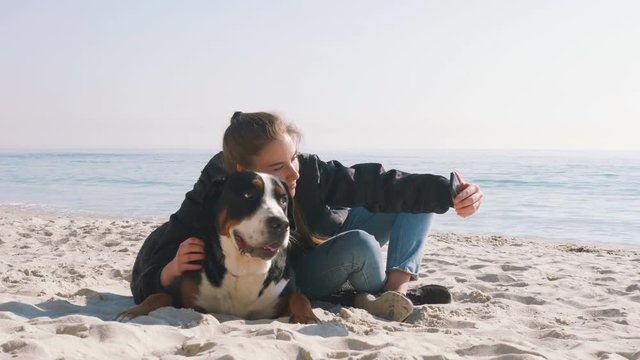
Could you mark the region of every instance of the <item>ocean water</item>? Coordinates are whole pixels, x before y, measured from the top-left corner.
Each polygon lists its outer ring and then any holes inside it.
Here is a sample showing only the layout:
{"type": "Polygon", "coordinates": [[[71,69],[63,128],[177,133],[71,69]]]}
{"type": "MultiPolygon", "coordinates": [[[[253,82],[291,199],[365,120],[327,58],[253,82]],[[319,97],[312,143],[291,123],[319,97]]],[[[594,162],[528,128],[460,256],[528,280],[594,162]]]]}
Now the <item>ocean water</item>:
{"type": "MultiPolygon", "coordinates": [[[[380,162],[387,168],[419,173],[431,173],[446,176],[453,170],[459,171],[465,179],[481,186],[485,197],[479,213],[465,219],[459,217],[452,211],[436,217],[431,231],[445,231],[489,235],[502,235],[559,241],[573,241],[591,243],[610,243],[640,246],[640,152],[533,151],[423,150],[408,152],[318,152],[322,160],[336,159],[347,165],[364,162],[380,162]]],[[[179,208],[185,193],[191,189],[212,153],[17,153],[0,152],[0,204],[18,205],[72,214],[76,213],[115,217],[166,218],[179,208]]]]}

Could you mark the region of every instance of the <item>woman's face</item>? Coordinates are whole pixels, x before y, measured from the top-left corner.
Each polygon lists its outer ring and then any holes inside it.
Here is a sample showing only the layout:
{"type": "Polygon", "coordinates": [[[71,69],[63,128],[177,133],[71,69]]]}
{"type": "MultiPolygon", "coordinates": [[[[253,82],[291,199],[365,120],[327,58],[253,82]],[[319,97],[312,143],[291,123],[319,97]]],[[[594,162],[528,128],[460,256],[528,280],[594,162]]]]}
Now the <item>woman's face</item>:
{"type": "MultiPolygon", "coordinates": [[[[253,159],[254,166],[250,170],[274,175],[287,184],[290,190],[292,198],[295,195],[296,183],[299,176],[299,168],[298,155],[296,145],[290,135],[285,134],[282,139],[275,140],[266,145],[253,159]]],[[[237,171],[248,170],[243,165],[237,165],[237,171]]]]}

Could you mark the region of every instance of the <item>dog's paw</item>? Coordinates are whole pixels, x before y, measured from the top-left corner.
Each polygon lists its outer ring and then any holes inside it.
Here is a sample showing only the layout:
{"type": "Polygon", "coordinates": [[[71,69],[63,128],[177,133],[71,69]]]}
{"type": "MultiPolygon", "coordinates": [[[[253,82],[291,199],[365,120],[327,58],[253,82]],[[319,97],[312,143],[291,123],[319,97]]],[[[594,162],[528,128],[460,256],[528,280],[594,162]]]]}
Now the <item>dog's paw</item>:
{"type": "Polygon", "coordinates": [[[297,314],[292,314],[289,319],[290,323],[299,323],[304,324],[319,323],[320,321],[311,310],[310,312],[306,313],[308,312],[297,314]]]}

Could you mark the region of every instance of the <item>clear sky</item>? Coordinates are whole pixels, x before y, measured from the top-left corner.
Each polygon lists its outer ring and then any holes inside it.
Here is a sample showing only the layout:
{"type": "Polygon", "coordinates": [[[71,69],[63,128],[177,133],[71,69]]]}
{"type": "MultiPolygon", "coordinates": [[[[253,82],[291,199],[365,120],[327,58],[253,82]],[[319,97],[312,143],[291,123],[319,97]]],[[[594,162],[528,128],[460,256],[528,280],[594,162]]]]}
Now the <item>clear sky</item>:
{"type": "Polygon", "coordinates": [[[542,1],[196,1],[56,1],[0,0],[0,149],[219,149],[223,132],[233,111],[274,111],[298,125],[305,135],[303,150],[339,150],[439,148],[501,149],[609,149],[640,150],[640,1],[542,1]]]}

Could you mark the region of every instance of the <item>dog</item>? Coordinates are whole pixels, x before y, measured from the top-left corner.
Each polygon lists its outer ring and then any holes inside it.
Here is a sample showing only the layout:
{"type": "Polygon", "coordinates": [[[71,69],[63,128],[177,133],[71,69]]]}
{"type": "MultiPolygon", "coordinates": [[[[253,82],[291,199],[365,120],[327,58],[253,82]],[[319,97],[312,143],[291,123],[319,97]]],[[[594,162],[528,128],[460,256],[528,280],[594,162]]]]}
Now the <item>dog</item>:
{"type": "Polygon", "coordinates": [[[165,293],[151,294],[139,305],[119,314],[115,320],[133,319],[164,306],[191,308],[204,313],[220,313],[248,319],[274,318],[288,316],[291,322],[310,323],[319,321],[312,311],[310,301],[296,289],[293,271],[287,260],[287,250],[289,246],[290,225],[293,226],[293,203],[288,187],[276,177],[264,173],[248,172],[236,172],[224,178],[214,180],[207,191],[199,221],[204,234],[199,234],[205,243],[205,256],[201,270],[187,271],[172,282],[165,293]]]}

